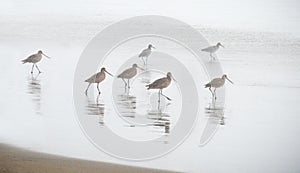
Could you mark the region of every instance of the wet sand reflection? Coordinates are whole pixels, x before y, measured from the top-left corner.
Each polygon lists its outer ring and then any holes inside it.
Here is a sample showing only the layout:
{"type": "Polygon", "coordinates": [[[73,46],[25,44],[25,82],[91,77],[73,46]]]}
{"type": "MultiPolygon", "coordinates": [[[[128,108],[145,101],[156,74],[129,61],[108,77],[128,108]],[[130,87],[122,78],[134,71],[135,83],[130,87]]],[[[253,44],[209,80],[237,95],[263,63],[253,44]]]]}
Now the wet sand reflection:
{"type": "Polygon", "coordinates": [[[203,132],[200,138],[200,146],[203,146],[207,144],[212,138],[220,125],[224,126],[225,124],[224,108],[222,104],[220,105],[219,105],[215,102],[211,102],[213,103],[209,104],[208,108],[205,108],[205,113],[207,120],[207,122],[203,132]]]}
{"type": "Polygon", "coordinates": [[[152,111],[147,114],[147,119],[152,120],[152,123],[148,124],[148,126],[157,127],[158,127],[160,133],[170,133],[170,124],[171,126],[170,116],[167,112],[157,111],[152,111]]]}
{"type": "Polygon", "coordinates": [[[104,125],[105,124],[104,121],[104,117],[105,105],[99,101],[100,94],[97,94],[99,95],[95,98],[94,99],[90,98],[87,95],[87,100],[86,111],[87,115],[94,116],[98,116],[99,118],[98,122],[100,125],[104,125]]]}
{"type": "Polygon", "coordinates": [[[32,74],[28,77],[27,82],[28,80],[27,92],[31,97],[34,104],[35,104],[34,108],[37,115],[42,115],[41,108],[41,103],[42,99],[41,96],[42,88],[40,79],[38,79],[40,73],[36,75],[32,74]]]}
{"type": "Polygon", "coordinates": [[[123,117],[125,117],[134,118],[136,115],[136,97],[132,95],[127,94],[125,93],[126,94],[121,94],[117,96],[117,102],[119,109],[119,110],[123,117]]]}
{"type": "Polygon", "coordinates": [[[125,94],[121,94],[117,96],[117,106],[122,117],[125,118],[126,124],[130,123],[129,127],[142,127],[149,128],[150,131],[156,132],[161,135],[163,133],[170,133],[170,115],[167,113],[162,111],[166,109],[154,110],[156,109],[147,112],[147,114],[143,115],[142,114],[138,114],[136,109],[137,99],[134,95],[125,94]]]}

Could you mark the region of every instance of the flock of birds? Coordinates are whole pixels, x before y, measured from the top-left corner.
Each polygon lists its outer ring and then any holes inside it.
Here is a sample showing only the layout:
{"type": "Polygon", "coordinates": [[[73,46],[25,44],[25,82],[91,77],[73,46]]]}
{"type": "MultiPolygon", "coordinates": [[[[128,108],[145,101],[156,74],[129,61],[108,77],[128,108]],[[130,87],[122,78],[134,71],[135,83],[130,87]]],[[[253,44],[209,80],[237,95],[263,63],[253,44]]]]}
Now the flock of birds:
{"type": "MultiPolygon", "coordinates": [[[[169,71],[166,76],[162,78],[158,79],[151,83],[146,86],[148,90],[153,89],[158,89],[159,98],[158,102],[160,102],[160,97],[162,96],[166,98],[169,102],[171,99],[162,93],[163,89],[169,86],[172,80],[176,81],[169,71]]],[[[85,91],[86,95],[91,84],[97,84],[97,88],[99,95],[101,92],[98,85],[106,79],[106,73],[111,76],[114,76],[110,73],[103,67],[100,72],[96,73],[84,81],[88,83],[87,89],[85,91]]],[[[216,93],[216,89],[222,87],[226,80],[233,83],[225,74],[220,78],[215,78],[205,85],[205,88],[209,88],[210,91],[214,100],[217,100],[216,93]]],[[[137,68],[144,70],[143,68],[138,66],[137,64],[133,64],[131,68],[125,70],[120,74],[116,77],[122,79],[125,85],[125,88],[130,88],[130,81],[137,73],[137,68]]],[[[38,69],[37,63],[42,59],[42,55],[50,59],[50,57],[46,55],[39,49],[38,53],[34,54],[23,60],[22,59],[23,64],[28,63],[32,63],[31,74],[33,72],[35,66],[40,74],[41,72],[39,68],[38,69]]],[[[149,44],[148,47],[141,52],[138,57],[142,59],[146,68],[148,63],[148,58],[152,52],[152,49],[156,49],[153,45],[149,44]]],[[[210,53],[211,61],[215,60],[215,57],[212,55],[221,47],[225,47],[220,43],[218,43],[214,46],[212,46],[202,49],[202,51],[210,53]]]]}

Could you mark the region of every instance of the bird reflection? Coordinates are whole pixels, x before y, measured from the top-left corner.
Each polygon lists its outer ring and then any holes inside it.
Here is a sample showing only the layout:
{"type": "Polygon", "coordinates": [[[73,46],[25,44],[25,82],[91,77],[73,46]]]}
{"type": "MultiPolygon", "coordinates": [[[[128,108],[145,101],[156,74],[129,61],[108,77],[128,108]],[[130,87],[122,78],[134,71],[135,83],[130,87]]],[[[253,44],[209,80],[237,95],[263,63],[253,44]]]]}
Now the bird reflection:
{"type": "Polygon", "coordinates": [[[127,117],[134,118],[136,113],[136,97],[132,95],[126,94],[121,94],[117,96],[117,100],[118,108],[120,108],[119,112],[120,111],[123,117],[127,117]]]}
{"type": "Polygon", "coordinates": [[[210,122],[213,123],[221,125],[225,125],[224,109],[222,108],[213,107],[215,108],[211,109],[213,108],[206,109],[206,112],[205,112],[207,116],[208,117],[210,122]]]}
{"type": "Polygon", "coordinates": [[[98,122],[100,125],[104,125],[104,115],[105,105],[99,102],[99,98],[100,94],[97,94],[99,95],[95,98],[97,99],[92,99],[87,96],[87,105],[86,107],[87,115],[98,116],[99,118],[99,122],[98,122]]]}
{"type": "Polygon", "coordinates": [[[142,72],[142,77],[140,82],[144,84],[149,84],[150,82],[151,77],[151,73],[148,71],[144,71],[146,72],[142,72]]]}
{"type": "Polygon", "coordinates": [[[211,105],[207,108],[205,110],[205,114],[207,118],[207,122],[203,132],[200,138],[200,146],[204,146],[205,145],[210,141],[216,132],[219,126],[222,125],[222,126],[225,125],[224,108],[220,106],[216,106],[214,102],[212,107],[211,105]]]}
{"type": "Polygon", "coordinates": [[[38,78],[40,74],[40,73],[36,75],[32,74],[28,78],[28,87],[27,92],[32,98],[33,103],[35,103],[35,110],[36,114],[41,115],[41,92],[42,86],[41,88],[40,80],[38,78]]]}
{"type": "Polygon", "coordinates": [[[170,132],[170,125],[171,123],[169,117],[170,119],[170,115],[168,113],[159,111],[150,111],[152,112],[148,112],[147,117],[147,119],[152,120],[153,122],[147,125],[149,126],[156,127],[160,127],[160,131],[162,131],[164,133],[169,134],[170,132]]]}

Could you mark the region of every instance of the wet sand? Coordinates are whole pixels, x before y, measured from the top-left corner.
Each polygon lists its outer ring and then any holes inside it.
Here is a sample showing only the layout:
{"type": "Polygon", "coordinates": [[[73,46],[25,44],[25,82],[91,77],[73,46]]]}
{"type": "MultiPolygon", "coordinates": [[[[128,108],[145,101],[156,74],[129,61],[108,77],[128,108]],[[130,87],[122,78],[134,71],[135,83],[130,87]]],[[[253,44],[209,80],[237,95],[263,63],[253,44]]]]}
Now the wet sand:
{"type": "Polygon", "coordinates": [[[102,172],[109,173],[111,172],[116,173],[120,172],[125,173],[143,172],[148,173],[153,173],[170,172],[168,171],[127,166],[100,162],[83,160],[64,157],[53,155],[29,151],[14,147],[3,144],[0,144],[0,172],[3,173],[54,173],[52,172],[59,173],[97,173],[102,172]]]}

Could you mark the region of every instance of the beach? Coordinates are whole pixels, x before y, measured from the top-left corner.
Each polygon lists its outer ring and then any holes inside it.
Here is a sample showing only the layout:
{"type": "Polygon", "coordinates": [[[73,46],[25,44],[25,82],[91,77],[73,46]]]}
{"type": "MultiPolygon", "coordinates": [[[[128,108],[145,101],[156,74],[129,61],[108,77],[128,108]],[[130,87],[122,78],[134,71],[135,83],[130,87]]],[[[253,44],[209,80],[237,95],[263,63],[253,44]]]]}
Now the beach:
{"type": "MultiPolygon", "coordinates": [[[[137,1],[123,2],[118,1],[106,2],[93,0],[61,2],[57,0],[44,4],[44,2],[20,2],[7,0],[0,8],[0,21],[2,25],[0,29],[0,80],[0,172],[40,173],[45,172],[163,172],[167,170],[178,172],[209,172],[213,173],[230,172],[234,173],[247,172],[299,172],[300,152],[299,148],[300,142],[300,106],[300,65],[299,2],[293,1],[249,0],[242,3],[232,0],[222,2],[214,0],[204,2],[200,1],[176,2],[174,8],[166,8],[174,1],[155,1],[147,3],[137,1]],[[82,55],[90,41],[105,28],[127,18],[149,14],[171,17],[190,25],[212,45],[221,42],[225,48],[220,48],[216,54],[217,60],[223,71],[234,83],[225,82],[226,94],[225,100],[218,112],[222,118],[212,116],[207,108],[211,105],[211,93],[204,85],[210,81],[202,66],[187,58],[188,50],[169,39],[142,37],[131,39],[114,50],[103,64],[96,62],[99,70],[104,66],[114,77],[108,76],[99,86],[102,93],[98,96],[96,85],[92,84],[86,96],[84,92],[88,84],[84,80],[98,71],[87,67],[78,81],[74,81],[75,72],[82,55]],[[197,119],[188,127],[192,130],[181,143],[171,150],[154,158],[134,161],[120,156],[95,143],[95,136],[105,147],[112,146],[116,148],[115,152],[124,150],[124,144],[108,142],[104,132],[110,130],[117,137],[136,143],[148,141],[158,146],[168,148],[171,142],[168,137],[173,134],[174,128],[181,118],[187,118],[189,114],[181,115],[182,98],[177,85],[185,79],[181,69],[171,65],[173,58],[160,58],[160,53],[168,55],[175,52],[179,53],[172,57],[182,63],[194,78],[197,92],[190,90],[189,94],[199,96],[197,119]],[[122,62],[139,54],[150,43],[156,47],[149,58],[150,70],[157,68],[160,59],[165,71],[153,73],[144,81],[141,75],[132,80],[131,90],[128,95],[123,94],[124,82],[115,76],[132,65],[133,61],[127,64],[122,62]],[[164,99],[162,104],[168,105],[161,115],[156,106],[147,103],[157,98],[157,91],[146,90],[145,85],[167,75],[170,70],[178,82],[174,81],[162,92],[173,100],[164,99]],[[20,61],[37,52],[41,50],[52,59],[43,58],[38,64],[41,74],[36,69],[30,74],[32,64],[22,64],[20,61]],[[207,126],[214,132],[208,134],[205,142],[201,140],[207,126]],[[79,96],[81,105],[74,106],[74,96],[79,96]],[[74,93],[74,85],[83,87],[74,93]],[[154,121],[158,116],[163,115],[160,122],[154,121]],[[87,128],[83,128],[84,122],[91,132],[86,134],[87,128]],[[80,117],[76,108],[84,113],[80,117]],[[111,96],[113,88],[116,95],[111,96]]],[[[139,151],[150,151],[154,148],[142,146],[139,151]]],[[[143,67],[142,59],[133,59],[138,65],[143,67]]],[[[134,154],[138,150],[134,148],[127,153],[134,154]]],[[[146,28],[137,22],[135,26],[146,28]]],[[[221,77],[220,73],[212,78],[221,77]]],[[[138,75],[144,72],[138,69],[138,75]]],[[[103,45],[96,47],[101,50],[103,45]]],[[[199,51],[205,47],[199,46],[199,51]]]]}
{"type": "Polygon", "coordinates": [[[52,173],[56,172],[65,173],[97,173],[101,172],[110,173],[136,173],[140,172],[149,173],[166,173],[172,171],[166,171],[155,169],[150,169],[138,167],[128,166],[108,163],[76,159],[54,155],[30,151],[11,146],[4,144],[0,144],[0,172],[3,173],[52,173]]]}

